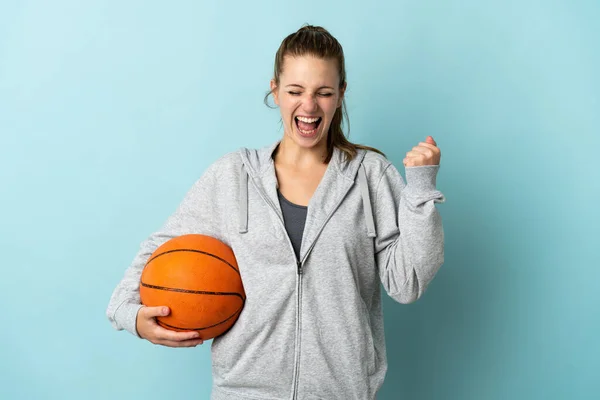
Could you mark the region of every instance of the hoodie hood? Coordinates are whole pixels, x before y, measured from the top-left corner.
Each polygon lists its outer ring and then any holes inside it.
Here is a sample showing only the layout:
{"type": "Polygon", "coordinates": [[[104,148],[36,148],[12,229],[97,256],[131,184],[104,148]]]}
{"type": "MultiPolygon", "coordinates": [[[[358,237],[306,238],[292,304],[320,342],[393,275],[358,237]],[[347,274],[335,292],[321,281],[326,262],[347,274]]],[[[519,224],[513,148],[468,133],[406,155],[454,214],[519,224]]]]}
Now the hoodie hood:
{"type": "MultiPolygon", "coordinates": [[[[301,251],[301,261],[305,259],[323,227],[355,182],[357,175],[362,195],[368,234],[369,237],[376,237],[375,227],[368,185],[365,170],[362,164],[366,151],[358,148],[357,154],[352,160],[346,161],[344,152],[335,147],[333,153],[325,173],[310,201],[308,206],[307,225],[314,228],[305,233],[301,251]]],[[[248,184],[253,184],[266,202],[275,210],[279,217],[283,222],[283,216],[277,194],[278,185],[272,156],[280,141],[259,149],[240,148],[239,153],[242,160],[239,193],[239,233],[246,233],[248,229],[248,184]]]]}
{"type": "MultiPolygon", "coordinates": [[[[274,167],[274,161],[272,157],[275,150],[280,143],[279,140],[268,146],[258,149],[240,148],[239,153],[246,170],[251,177],[255,178],[264,174],[274,167]]],[[[359,167],[365,155],[366,151],[358,148],[357,155],[351,161],[345,161],[345,153],[334,146],[332,158],[329,164],[338,174],[351,181],[354,181],[356,175],[359,167]]]]}

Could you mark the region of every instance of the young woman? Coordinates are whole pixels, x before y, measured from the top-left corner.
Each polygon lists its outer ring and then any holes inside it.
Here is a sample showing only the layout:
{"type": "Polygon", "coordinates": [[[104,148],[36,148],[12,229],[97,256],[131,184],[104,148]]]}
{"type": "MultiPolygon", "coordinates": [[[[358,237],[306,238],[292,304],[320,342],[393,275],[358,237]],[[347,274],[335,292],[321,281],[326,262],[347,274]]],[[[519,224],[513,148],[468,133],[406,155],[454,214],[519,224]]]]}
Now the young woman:
{"type": "Polygon", "coordinates": [[[399,303],[410,303],[421,297],[444,261],[444,237],[441,219],[434,204],[446,200],[435,184],[441,153],[431,136],[405,154],[406,183],[396,168],[377,150],[348,142],[342,130],[346,84],[343,49],[335,38],[322,27],[306,26],[285,38],[278,50],[270,93],[281,112],[284,134],[275,143],[258,150],[244,149],[225,155],[209,167],[161,229],[143,242],[139,251],[114,292],[106,314],[116,329],[124,329],[155,344],[176,347],[201,345],[197,332],[178,333],[157,326],[154,317],[170,313],[167,307],[145,307],[140,304],[139,289],[141,271],[150,254],[164,242],[179,235],[197,233],[213,236],[229,245],[235,253],[247,297],[243,311],[230,331],[212,341],[213,400],[300,399],[374,399],[384,380],[387,368],[380,287],[399,303]]]}

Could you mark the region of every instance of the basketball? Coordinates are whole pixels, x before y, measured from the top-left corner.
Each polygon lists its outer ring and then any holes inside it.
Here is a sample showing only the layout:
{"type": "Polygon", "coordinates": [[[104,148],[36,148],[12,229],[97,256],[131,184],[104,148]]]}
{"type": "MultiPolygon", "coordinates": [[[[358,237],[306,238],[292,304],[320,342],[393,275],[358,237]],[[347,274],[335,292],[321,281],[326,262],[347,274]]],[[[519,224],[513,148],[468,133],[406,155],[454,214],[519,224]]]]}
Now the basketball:
{"type": "Polygon", "coordinates": [[[229,246],[217,239],[206,235],[188,234],[171,239],[156,249],[148,260],[141,275],[140,288],[141,303],[147,306],[169,306],[171,313],[166,316],[156,317],[157,323],[164,328],[176,331],[197,331],[203,340],[211,339],[224,333],[234,324],[243,308],[246,298],[239,270],[233,251],[229,246]]]}

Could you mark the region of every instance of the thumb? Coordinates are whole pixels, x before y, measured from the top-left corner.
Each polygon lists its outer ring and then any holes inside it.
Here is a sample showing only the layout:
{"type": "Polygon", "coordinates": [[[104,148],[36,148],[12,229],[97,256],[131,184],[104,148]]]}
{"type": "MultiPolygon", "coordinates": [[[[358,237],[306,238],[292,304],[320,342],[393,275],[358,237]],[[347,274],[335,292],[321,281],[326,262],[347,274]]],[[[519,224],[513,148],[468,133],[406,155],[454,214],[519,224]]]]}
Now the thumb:
{"type": "Polygon", "coordinates": [[[149,317],[165,316],[169,314],[170,311],[168,307],[164,306],[158,306],[154,307],[145,307],[146,309],[146,315],[149,317]]]}
{"type": "Polygon", "coordinates": [[[432,136],[427,136],[426,141],[426,142],[433,145],[437,145],[435,141],[432,136]]]}

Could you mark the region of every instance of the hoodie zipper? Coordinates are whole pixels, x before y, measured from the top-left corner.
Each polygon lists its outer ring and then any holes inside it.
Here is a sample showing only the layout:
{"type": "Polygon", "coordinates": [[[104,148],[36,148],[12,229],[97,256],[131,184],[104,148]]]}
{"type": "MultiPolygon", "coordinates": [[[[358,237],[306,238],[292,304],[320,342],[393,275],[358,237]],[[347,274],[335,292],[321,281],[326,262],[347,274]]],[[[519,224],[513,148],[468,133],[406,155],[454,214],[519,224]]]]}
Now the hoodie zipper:
{"type": "Polygon", "coordinates": [[[298,337],[297,353],[293,386],[293,395],[292,400],[297,400],[299,369],[300,348],[301,344],[300,338],[301,330],[301,307],[302,285],[302,276],[304,272],[303,269],[304,263],[315,245],[318,238],[329,220],[342,202],[345,196],[343,196],[329,214],[323,222],[311,245],[307,250],[303,258],[297,261],[298,282],[297,291],[297,339],[298,337]]]}
{"type": "Polygon", "coordinates": [[[255,183],[252,177],[249,175],[250,180],[262,199],[269,205],[275,213],[286,235],[287,241],[296,262],[297,283],[296,288],[297,297],[296,312],[296,337],[294,363],[292,395],[293,400],[297,399],[299,368],[299,363],[301,340],[301,296],[303,267],[303,260],[298,260],[290,238],[285,228],[285,224],[282,218],[277,211],[277,209],[271,201],[255,183]]]}
{"type": "Polygon", "coordinates": [[[296,322],[297,320],[296,332],[297,342],[295,360],[294,370],[293,389],[293,394],[292,398],[293,400],[297,399],[298,387],[299,373],[299,369],[301,349],[301,317],[302,315],[301,310],[302,288],[302,276],[303,272],[302,267],[302,261],[297,260],[297,265],[297,309],[296,322]]]}
{"type": "Polygon", "coordinates": [[[277,209],[270,200],[255,183],[251,176],[249,176],[253,185],[263,200],[270,206],[277,216],[280,223],[286,234],[287,240],[293,255],[297,263],[297,285],[296,289],[297,295],[296,326],[296,342],[292,396],[292,400],[297,400],[299,371],[301,340],[301,310],[302,288],[302,277],[304,272],[303,267],[305,261],[315,245],[317,240],[325,226],[333,214],[337,209],[343,200],[345,196],[342,196],[341,198],[323,222],[311,245],[307,250],[303,258],[299,260],[296,256],[291,240],[287,234],[284,221],[277,211],[277,209]]]}

